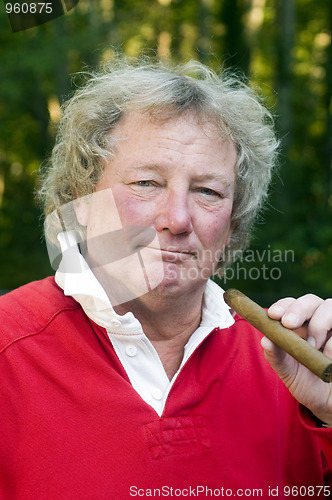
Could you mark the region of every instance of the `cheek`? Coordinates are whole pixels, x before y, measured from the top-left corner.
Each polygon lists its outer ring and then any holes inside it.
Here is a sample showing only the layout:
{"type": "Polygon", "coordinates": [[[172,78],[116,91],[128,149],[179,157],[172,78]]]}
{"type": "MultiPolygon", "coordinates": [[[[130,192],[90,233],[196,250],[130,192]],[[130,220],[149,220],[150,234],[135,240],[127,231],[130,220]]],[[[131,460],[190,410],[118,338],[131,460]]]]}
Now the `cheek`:
{"type": "Polygon", "coordinates": [[[214,265],[218,262],[230,240],[231,232],[231,215],[230,211],[224,211],[204,221],[206,223],[201,225],[201,232],[199,238],[204,249],[203,259],[206,265],[206,260],[214,265]]]}
{"type": "Polygon", "coordinates": [[[202,230],[205,234],[207,239],[212,243],[218,244],[223,243],[227,240],[231,232],[231,212],[228,210],[224,210],[205,221],[202,225],[202,230]]]}
{"type": "Polygon", "coordinates": [[[112,191],[111,189],[103,189],[95,192],[87,197],[86,204],[81,200],[80,206],[76,209],[76,213],[79,218],[80,223],[85,226],[87,226],[87,237],[93,237],[105,234],[116,230],[121,229],[121,223],[115,202],[112,191]]]}
{"type": "Polygon", "coordinates": [[[221,239],[222,239],[224,244],[226,245],[229,243],[232,232],[231,212],[229,212],[225,217],[221,219],[220,224],[221,239]]]}
{"type": "Polygon", "coordinates": [[[123,226],[153,226],[153,216],[154,212],[153,208],[150,203],[145,203],[120,191],[114,193],[115,200],[119,215],[123,226]]]}

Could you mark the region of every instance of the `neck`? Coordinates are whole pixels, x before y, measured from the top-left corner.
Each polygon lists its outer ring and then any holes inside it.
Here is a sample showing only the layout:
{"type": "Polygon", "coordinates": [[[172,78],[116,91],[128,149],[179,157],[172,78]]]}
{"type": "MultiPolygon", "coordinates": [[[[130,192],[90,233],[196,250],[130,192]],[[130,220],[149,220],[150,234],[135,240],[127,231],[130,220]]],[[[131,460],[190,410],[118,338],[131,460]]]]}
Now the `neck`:
{"type": "Polygon", "coordinates": [[[167,299],[161,296],[153,296],[153,292],[133,301],[121,305],[114,308],[117,313],[122,315],[130,310],[140,322],[144,332],[156,350],[170,380],[180,367],[183,358],[184,348],[190,337],[200,324],[203,292],[196,291],[191,297],[187,294],[183,297],[170,297],[167,299]]]}

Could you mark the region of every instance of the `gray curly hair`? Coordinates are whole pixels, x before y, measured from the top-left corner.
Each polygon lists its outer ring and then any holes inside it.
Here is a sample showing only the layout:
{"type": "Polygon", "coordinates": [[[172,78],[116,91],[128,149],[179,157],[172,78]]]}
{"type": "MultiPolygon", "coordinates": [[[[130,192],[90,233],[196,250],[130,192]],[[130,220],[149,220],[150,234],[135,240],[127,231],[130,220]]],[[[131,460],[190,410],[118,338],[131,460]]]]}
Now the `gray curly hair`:
{"type": "MultiPolygon", "coordinates": [[[[124,114],[133,111],[148,114],[156,119],[165,120],[176,117],[186,111],[192,111],[199,117],[206,118],[217,124],[222,135],[230,137],[237,149],[236,181],[232,220],[234,229],[226,257],[221,260],[219,271],[231,260],[231,256],[248,244],[250,231],[257,215],[267,195],[273,167],[275,166],[278,143],[275,136],[272,116],[256,93],[239,78],[224,71],[218,74],[195,60],[182,65],[169,65],[145,59],[135,60],[122,59],[104,67],[101,71],[89,75],[88,81],[62,106],[62,114],[55,145],[42,179],[39,194],[46,216],[72,200],[92,193],[101,177],[105,165],[116,153],[116,142],[112,137],[112,131],[124,114]]],[[[48,227],[46,237],[56,242],[56,234],[63,229],[59,227],[48,227]]]]}

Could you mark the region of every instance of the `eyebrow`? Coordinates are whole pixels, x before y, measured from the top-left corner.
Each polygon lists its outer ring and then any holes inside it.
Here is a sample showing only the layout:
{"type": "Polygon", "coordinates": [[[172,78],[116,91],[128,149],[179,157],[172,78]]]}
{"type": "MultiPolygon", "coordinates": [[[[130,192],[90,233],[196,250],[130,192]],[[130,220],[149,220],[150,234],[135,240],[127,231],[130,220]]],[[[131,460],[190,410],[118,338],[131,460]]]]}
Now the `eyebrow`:
{"type": "MultiPolygon", "coordinates": [[[[220,182],[227,188],[231,188],[231,183],[222,173],[214,172],[206,172],[208,173],[196,174],[193,176],[194,182],[215,181],[220,182]]],[[[168,168],[158,164],[137,164],[137,165],[126,168],[124,172],[128,172],[138,170],[154,171],[161,172],[168,168]]]]}
{"type": "Polygon", "coordinates": [[[221,182],[223,184],[227,187],[231,187],[231,183],[223,174],[219,173],[206,173],[204,174],[199,174],[194,176],[195,180],[196,181],[200,182],[209,181],[209,180],[221,182]]]}

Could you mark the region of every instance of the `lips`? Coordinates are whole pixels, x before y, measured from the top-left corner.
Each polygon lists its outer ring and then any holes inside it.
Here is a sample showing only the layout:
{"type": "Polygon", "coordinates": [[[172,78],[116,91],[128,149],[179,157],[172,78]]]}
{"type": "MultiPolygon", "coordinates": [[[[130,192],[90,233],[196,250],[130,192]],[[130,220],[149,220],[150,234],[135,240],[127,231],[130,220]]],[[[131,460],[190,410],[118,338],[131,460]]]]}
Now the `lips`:
{"type": "Polygon", "coordinates": [[[188,260],[188,259],[197,258],[199,252],[187,246],[183,247],[179,245],[166,245],[154,246],[152,241],[152,245],[147,245],[145,249],[150,249],[154,251],[154,252],[158,252],[161,257],[163,261],[174,262],[180,262],[188,260]]]}
{"type": "Polygon", "coordinates": [[[171,253],[181,254],[194,255],[194,252],[191,252],[187,250],[180,249],[176,249],[172,248],[173,249],[165,248],[160,248],[161,251],[171,253]]]}
{"type": "Polygon", "coordinates": [[[185,251],[181,249],[173,249],[171,250],[167,248],[162,248],[159,250],[163,261],[174,263],[178,262],[183,262],[190,259],[194,257],[193,253],[186,250],[185,251]]]}
{"type": "Polygon", "coordinates": [[[149,248],[163,252],[168,253],[191,255],[193,256],[197,255],[197,251],[189,251],[188,249],[184,249],[172,247],[169,248],[165,247],[153,247],[149,245],[147,245],[147,248],[149,248]]]}

